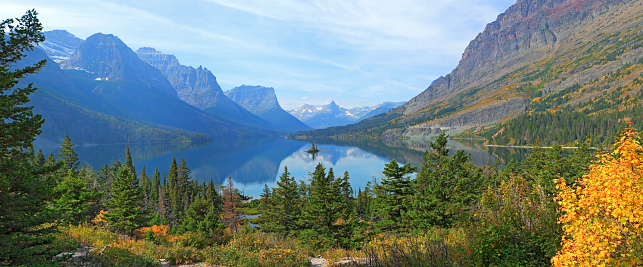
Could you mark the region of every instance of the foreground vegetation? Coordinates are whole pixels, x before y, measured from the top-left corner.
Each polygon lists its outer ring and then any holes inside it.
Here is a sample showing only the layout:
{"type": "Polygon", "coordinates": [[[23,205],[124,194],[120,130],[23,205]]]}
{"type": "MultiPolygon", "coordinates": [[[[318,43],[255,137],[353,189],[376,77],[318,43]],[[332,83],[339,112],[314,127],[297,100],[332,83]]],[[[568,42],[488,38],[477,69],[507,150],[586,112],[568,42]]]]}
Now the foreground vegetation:
{"type": "Polygon", "coordinates": [[[45,62],[12,71],[11,64],[21,59],[23,52],[44,39],[34,10],[19,19],[2,21],[0,31],[10,30],[2,45],[0,61],[2,111],[0,149],[0,265],[58,265],[67,259],[54,259],[54,255],[82,247],[94,247],[91,263],[98,266],[156,266],[162,258],[173,264],[199,262],[231,266],[309,266],[308,256],[321,255],[333,262],[347,256],[361,258],[360,262],[377,266],[581,266],[639,266],[643,264],[643,194],[643,147],[638,133],[630,126],[619,133],[613,149],[594,159],[586,145],[566,154],[559,145],[547,151],[535,148],[522,163],[510,163],[504,170],[494,166],[477,167],[462,150],[450,156],[446,134],[439,135],[424,156],[424,161],[419,171],[408,164],[400,166],[394,159],[384,167],[381,178],[354,192],[347,171],[340,177],[320,163],[307,181],[295,181],[286,168],[274,188],[266,187],[259,201],[244,205],[231,179],[223,186],[193,181],[186,161],[173,159],[162,179],[158,169],[149,177],[144,167],[137,173],[127,147],[124,163],[116,162],[97,171],[81,165],[70,138],[65,137],[57,156],[35,152],[32,143],[44,121],[26,105],[33,87],[14,88],[21,77],[37,71],[45,62]],[[239,209],[260,215],[257,229],[245,226],[239,209]]]}

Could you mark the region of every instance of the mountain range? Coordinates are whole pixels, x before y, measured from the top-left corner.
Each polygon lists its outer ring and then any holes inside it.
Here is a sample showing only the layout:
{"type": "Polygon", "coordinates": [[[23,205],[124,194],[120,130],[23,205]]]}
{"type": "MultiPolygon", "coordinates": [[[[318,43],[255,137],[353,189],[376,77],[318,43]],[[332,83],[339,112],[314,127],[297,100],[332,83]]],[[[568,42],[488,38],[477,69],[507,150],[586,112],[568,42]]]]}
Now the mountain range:
{"type": "MultiPolygon", "coordinates": [[[[46,66],[37,74],[28,76],[22,83],[33,82],[36,87],[41,88],[30,98],[37,112],[44,115],[46,120],[39,140],[39,144],[59,144],[65,134],[69,135],[77,144],[90,144],[144,142],[206,141],[215,138],[254,136],[277,136],[274,126],[244,109],[223,95],[213,75],[203,68],[196,69],[185,67],[188,72],[181,72],[181,66],[177,65],[177,73],[197,74],[198,79],[184,80],[185,83],[208,86],[216,97],[217,89],[221,100],[202,110],[181,100],[173,85],[160,70],[145,62],[115,35],[96,33],[80,43],[68,33],[58,31],[53,35],[46,33],[51,38],[30,53],[20,64],[25,65],[44,58],[48,59],[46,66]],[[219,103],[227,104],[234,111],[215,113],[212,108],[219,103]],[[62,60],[59,64],[50,58],[50,55],[62,60]],[[77,44],[77,49],[69,56],[69,51],[77,44]],[[229,115],[235,113],[235,111],[247,117],[229,115]]],[[[181,79],[174,79],[179,85],[181,79]]]]}
{"type": "Polygon", "coordinates": [[[493,21],[467,46],[458,65],[452,72],[437,80],[421,93],[403,105],[385,113],[348,126],[310,132],[302,136],[326,137],[352,135],[368,135],[385,139],[405,137],[427,137],[444,130],[451,135],[488,138],[489,142],[502,144],[567,143],[586,140],[593,143],[612,138],[621,123],[630,121],[641,128],[641,92],[643,65],[643,1],[611,0],[519,0],[493,21]]]}
{"type": "Polygon", "coordinates": [[[138,57],[160,71],[176,91],[179,99],[221,120],[227,121],[238,124],[280,131],[279,128],[253,114],[229,98],[224,94],[216,80],[216,77],[207,69],[200,66],[196,68],[181,65],[176,57],[170,54],[166,54],[149,47],[137,49],[136,53],[138,57]]]}
{"type": "Polygon", "coordinates": [[[332,100],[331,103],[321,106],[317,106],[306,104],[298,108],[289,111],[289,113],[301,121],[316,129],[320,129],[335,126],[342,126],[358,122],[362,120],[385,112],[400,105],[404,104],[404,102],[386,102],[375,106],[352,108],[347,109],[338,105],[332,100]]]}

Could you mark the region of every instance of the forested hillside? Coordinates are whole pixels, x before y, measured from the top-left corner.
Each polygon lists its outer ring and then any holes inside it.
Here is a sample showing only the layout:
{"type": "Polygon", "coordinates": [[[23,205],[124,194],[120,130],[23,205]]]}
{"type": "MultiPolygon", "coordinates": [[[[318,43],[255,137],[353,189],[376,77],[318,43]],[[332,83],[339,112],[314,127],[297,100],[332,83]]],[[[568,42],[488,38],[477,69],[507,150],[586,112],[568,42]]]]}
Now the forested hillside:
{"type": "Polygon", "coordinates": [[[569,144],[586,141],[594,145],[608,145],[619,127],[629,120],[639,126],[643,67],[643,3],[639,1],[519,1],[486,27],[467,47],[459,64],[451,73],[430,86],[423,92],[401,107],[354,125],[310,132],[305,136],[368,136],[384,138],[394,138],[432,135],[430,129],[440,128],[453,135],[463,133],[463,137],[486,137],[494,144],[569,144]]]}

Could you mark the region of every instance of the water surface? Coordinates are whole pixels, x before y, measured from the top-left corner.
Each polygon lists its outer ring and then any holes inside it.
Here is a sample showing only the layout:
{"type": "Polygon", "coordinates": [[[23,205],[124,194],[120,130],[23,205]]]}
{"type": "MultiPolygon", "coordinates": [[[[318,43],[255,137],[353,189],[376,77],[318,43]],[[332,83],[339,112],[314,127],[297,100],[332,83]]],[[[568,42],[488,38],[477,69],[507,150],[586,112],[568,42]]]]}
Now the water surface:
{"type": "MultiPolygon", "coordinates": [[[[286,166],[294,179],[308,181],[317,164],[321,162],[328,168],[332,168],[337,177],[342,176],[348,170],[351,185],[356,190],[365,186],[367,182],[380,179],[385,165],[393,159],[403,164],[408,163],[419,168],[423,158],[423,152],[430,148],[428,140],[412,140],[384,143],[378,140],[339,141],[333,140],[318,140],[316,144],[321,151],[314,155],[305,152],[312,144],[306,141],[279,139],[235,139],[231,140],[217,140],[209,144],[192,144],[188,143],[170,144],[131,144],[129,148],[138,173],[144,165],[149,176],[158,168],[162,176],[167,174],[173,157],[179,162],[181,158],[185,158],[188,166],[192,172],[192,179],[201,182],[207,182],[211,179],[217,184],[225,184],[227,177],[231,177],[236,187],[246,195],[258,198],[266,184],[270,187],[276,187],[276,181],[286,166]]],[[[479,166],[498,161],[502,166],[510,160],[519,161],[525,156],[527,149],[487,148],[479,142],[460,140],[449,140],[448,146],[452,155],[457,150],[463,150],[471,155],[471,159],[479,166]]],[[[106,165],[125,160],[125,144],[113,145],[75,146],[74,150],[78,153],[82,164],[92,167],[96,171],[106,165]]],[[[45,153],[58,153],[57,148],[44,149],[45,153]]]]}

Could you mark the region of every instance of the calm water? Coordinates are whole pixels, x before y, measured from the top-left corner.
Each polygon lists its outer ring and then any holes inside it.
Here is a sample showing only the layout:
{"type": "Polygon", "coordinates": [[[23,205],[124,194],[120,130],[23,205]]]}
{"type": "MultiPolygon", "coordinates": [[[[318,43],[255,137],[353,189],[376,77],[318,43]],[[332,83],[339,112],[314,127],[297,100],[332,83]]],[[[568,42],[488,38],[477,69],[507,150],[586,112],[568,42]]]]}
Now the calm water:
{"type": "MultiPolygon", "coordinates": [[[[286,166],[293,177],[299,180],[308,180],[313,170],[320,161],[328,168],[332,168],[336,176],[342,176],[345,171],[349,171],[350,181],[354,189],[363,188],[368,181],[381,178],[381,173],[385,166],[392,158],[401,163],[409,162],[415,166],[420,166],[424,151],[429,148],[428,141],[409,141],[385,144],[380,141],[356,141],[352,142],[322,141],[316,143],[320,152],[313,156],[305,151],[312,146],[310,142],[282,139],[246,140],[221,140],[208,144],[131,144],[130,151],[138,173],[144,165],[149,176],[153,174],[155,167],[163,175],[168,173],[172,157],[176,157],[177,163],[184,157],[192,173],[192,179],[200,182],[212,180],[216,183],[224,184],[227,177],[231,176],[236,186],[247,195],[259,198],[265,183],[270,187],[276,187],[276,181],[286,166]]],[[[476,164],[483,165],[499,160],[502,165],[512,159],[518,161],[524,157],[525,150],[501,148],[487,148],[475,142],[449,140],[449,147],[452,153],[459,149],[469,153],[476,164]]],[[[117,145],[74,146],[82,164],[93,167],[95,172],[106,164],[110,165],[116,161],[125,162],[125,144],[117,145]]],[[[46,153],[58,153],[57,148],[42,149],[46,153]]]]}

